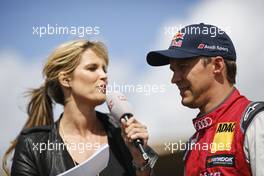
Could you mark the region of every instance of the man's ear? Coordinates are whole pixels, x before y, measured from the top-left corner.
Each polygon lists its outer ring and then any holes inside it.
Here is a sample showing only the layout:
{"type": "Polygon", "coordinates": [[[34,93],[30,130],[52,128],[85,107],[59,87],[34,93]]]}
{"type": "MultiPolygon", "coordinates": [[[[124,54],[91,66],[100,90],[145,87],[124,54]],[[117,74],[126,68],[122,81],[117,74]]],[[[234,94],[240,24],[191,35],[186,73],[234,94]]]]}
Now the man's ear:
{"type": "Polygon", "coordinates": [[[70,88],[71,87],[70,84],[71,79],[69,75],[68,75],[64,72],[63,71],[59,73],[59,75],[58,79],[60,84],[65,87],[70,88]]]}
{"type": "Polygon", "coordinates": [[[214,71],[213,69],[213,73],[215,74],[219,74],[223,72],[225,64],[224,62],[224,58],[220,56],[215,56],[217,57],[212,57],[212,62],[214,71]]]}

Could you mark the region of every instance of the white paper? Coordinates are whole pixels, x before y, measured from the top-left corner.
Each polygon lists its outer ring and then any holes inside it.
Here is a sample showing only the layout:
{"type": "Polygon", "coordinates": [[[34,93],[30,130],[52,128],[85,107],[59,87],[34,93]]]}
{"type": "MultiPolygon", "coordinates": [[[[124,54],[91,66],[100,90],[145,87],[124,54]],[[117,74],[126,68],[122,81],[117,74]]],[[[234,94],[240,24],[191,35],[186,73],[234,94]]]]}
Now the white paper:
{"type": "Polygon", "coordinates": [[[108,144],[105,144],[99,149],[88,159],[82,163],[58,175],[59,176],[95,176],[97,175],[107,166],[109,158],[109,148],[108,144]]]}

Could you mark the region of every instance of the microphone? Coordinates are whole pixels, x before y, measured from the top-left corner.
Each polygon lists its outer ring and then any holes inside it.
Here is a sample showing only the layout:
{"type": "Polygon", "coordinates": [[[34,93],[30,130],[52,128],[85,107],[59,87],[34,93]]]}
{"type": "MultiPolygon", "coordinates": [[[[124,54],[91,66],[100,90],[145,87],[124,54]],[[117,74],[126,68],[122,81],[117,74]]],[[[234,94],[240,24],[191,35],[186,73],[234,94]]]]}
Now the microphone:
{"type": "MultiPolygon", "coordinates": [[[[133,116],[132,105],[128,102],[126,96],[119,92],[114,92],[110,94],[107,94],[106,102],[110,112],[116,120],[121,121],[121,119],[125,119],[126,121],[133,116]]],[[[141,153],[144,160],[148,162],[149,158],[143,147],[143,140],[141,139],[135,139],[133,142],[135,146],[139,149],[140,153],[141,153]]]]}

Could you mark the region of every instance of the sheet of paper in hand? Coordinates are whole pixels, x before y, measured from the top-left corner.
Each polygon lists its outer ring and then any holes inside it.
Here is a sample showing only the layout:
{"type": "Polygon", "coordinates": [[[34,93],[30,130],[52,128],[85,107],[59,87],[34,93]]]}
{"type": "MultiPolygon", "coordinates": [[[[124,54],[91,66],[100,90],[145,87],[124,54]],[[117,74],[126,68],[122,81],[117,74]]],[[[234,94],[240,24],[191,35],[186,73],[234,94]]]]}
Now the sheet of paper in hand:
{"type": "Polygon", "coordinates": [[[106,145],[104,145],[95,153],[88,159],[84,162],[62,173],[57,176],[95,176],[97,175],[107,166],[109,158],[109,147],[107,143],[106,145]]]}

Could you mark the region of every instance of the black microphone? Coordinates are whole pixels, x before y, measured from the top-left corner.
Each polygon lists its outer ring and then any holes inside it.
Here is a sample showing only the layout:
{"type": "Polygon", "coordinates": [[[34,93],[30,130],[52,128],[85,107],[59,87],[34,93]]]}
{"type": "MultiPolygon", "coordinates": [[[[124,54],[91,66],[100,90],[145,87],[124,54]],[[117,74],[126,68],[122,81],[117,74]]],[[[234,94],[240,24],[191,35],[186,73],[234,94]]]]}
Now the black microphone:
{"type": "MultiPolygon", "coordinates": [[[[110,94],[107,94],[107,99],[106,99],[108,107],[110,112],[113,116],[115,118],[119,121],[121,121],[122,118],[126,120],[126,121],[133,116],[133,113],[131,104],[128,102],[126,97],[121,93],[117,92],[114,92],[110,94]]],[[[149,158],[143,147],[143,140],[141,139],[135,139],[133,142],[135,146],[139,149],[140,153],[141,153],[144,160],[148,162],[149,158]]]]}

